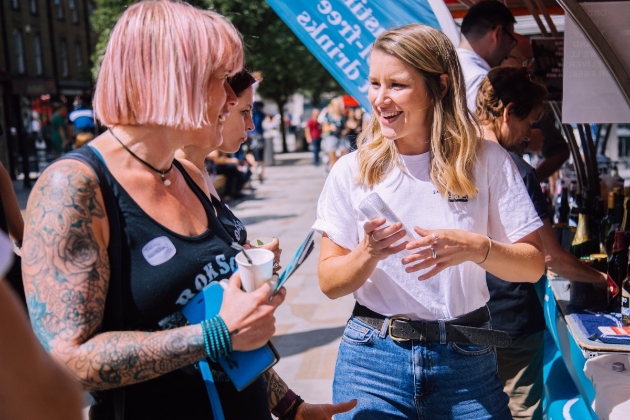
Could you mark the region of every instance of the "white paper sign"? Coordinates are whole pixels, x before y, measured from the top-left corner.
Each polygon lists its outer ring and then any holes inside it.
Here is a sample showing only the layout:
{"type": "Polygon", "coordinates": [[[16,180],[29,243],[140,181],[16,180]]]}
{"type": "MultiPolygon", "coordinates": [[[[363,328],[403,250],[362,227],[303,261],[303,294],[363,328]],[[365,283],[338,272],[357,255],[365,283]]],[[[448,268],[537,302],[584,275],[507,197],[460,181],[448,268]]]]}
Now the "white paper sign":
{"type": "MultiPolygon", "coordinates": [[[[567,14],[565,23],[563,105],[563,123],[630,123],[630,108],[616,82],[594,48],[573,20],[567,14]]],[[[630,72],[630,7],[630,1],[583,3],[580,4],[591,18],[613,50],[627,72],[630,72]]]]}

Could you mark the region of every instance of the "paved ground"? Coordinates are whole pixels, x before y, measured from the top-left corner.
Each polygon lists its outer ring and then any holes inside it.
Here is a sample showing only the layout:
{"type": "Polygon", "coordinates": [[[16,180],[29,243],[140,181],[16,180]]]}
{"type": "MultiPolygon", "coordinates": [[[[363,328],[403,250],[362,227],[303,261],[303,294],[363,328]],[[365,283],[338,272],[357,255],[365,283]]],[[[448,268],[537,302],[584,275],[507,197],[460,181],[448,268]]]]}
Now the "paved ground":
{"type": "MultiPolygon", "coordinates": [[[[284,304],[276,310],[277,332],[273,340],[282,358],[275,369],[292,388],[308,402],[331,402],[331,386],[339,341],[345,324],[354,304],[354,299],[350,296],[335,300],[328,299],[319,289],[317,277],[317,263],[320,239],[319,234],[316,238],[316,247],[311,256],[287,282],[287,297],[284,304]]],[[[317,200],[326,178],[323,168],[312,166],[310,153],[291,153],[276,156],[276,166],[266,168],[266,178],[263,184],[254,181],[255,194],[247,199],[232,206],[233,211],[246,225],[250,239],[259,236],[278,236],[283,253],[281,263],[285,267],[315,220],[317,200]]]]}
{"type": "MultiPolygon", "coordinates": [[[[287,296],[285,302],[276,312],[277,332],[273,340],[282,358],[275,369],[295,392],[309,402],[324,403],[331,401],[333,375],[339,341],[346,321],[355,302],[351,295],[332,301],[320,291],[317,278],[317,263],[320,239],[319,234],[316,238],[316,247],[311,256],[290,279],[286,284],[287,296]]],[[[278,236],[283,252],[281,263],[285,267],[315,220],[317,199],[327,177],[322,166],[314,167],[311,163],[312,153],[276,154],[276,166],[266,167],[266,178],[263,184],[254,180],[255,191],[243,200],[235,201],[231,206],[236,215],[245,223],[250,238],[261,236],[278,236]]],[[[29,191],[22,189],[22,180],[14,182],[21,208],[25,208],[29,191]]]]}

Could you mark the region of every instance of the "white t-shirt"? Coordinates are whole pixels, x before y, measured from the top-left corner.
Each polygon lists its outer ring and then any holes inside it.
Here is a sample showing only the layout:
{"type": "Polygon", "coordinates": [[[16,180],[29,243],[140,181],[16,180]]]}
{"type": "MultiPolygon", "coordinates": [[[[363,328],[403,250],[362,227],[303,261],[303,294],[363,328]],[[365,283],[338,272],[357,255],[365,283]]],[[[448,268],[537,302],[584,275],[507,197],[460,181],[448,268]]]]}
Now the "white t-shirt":
{"type": "Polygon", "coordinates": [[[468,107],[471,112],[474,112],[476,107],[475,104],[477,94],[480,84],[490,70],[491,68],[489,64],[475,52],[467,49],[457,48],[457,51],[465,80],[467,101],[468,107]]]}
{"type": "MultiPolygon", "coordinates": [[[[430,153],[411,156],[401,156],[408,174],[396,167],[384,181],[370,189],[355,182],[358,166],[356,151],[343,157],[332,168],[318,202],[317,219],[313,227],[321,233],[325,232],[335,244],[352,251],[364,237],[363,225],[368,221],[359,209],[360,202],[371,192],[376,191],[405,225],[411,229],[416,226],[426,229],[458,229],[490,236],[496,241],[512,244],[542,226],[517,169],[506,151],[495,142],[483,141],[477,156],[478,161],[474,171],[478,193],[475,198],[450,202],[442,197],[429,178],[430,153]]],[[[416,278],[423,272],[406,273],[399,253],[380,261],[368,279],[354,294],[355,299],[361,304],[383,315],[403,315],[413,319],[451,319],[484,306],[489,298],[484,269],[471,261],[444,270],[428,280],[421,281],[416,278]]],[[[409,232],[417,238],[416,232],[409,232]]]]}

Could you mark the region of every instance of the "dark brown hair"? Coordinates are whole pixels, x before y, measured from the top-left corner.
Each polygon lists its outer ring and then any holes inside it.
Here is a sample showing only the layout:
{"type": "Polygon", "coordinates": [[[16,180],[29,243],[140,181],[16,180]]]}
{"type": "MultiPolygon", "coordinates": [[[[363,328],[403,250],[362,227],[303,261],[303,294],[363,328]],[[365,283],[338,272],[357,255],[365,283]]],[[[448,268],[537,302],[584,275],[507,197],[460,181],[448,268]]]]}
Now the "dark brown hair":
{"type": "Polygon", "coordinates": [[[252,74],[248,70],[244,69],[239,72],[233,76],[228,78],[228,83],[235,93],[237,97],[240,97],[243,92],[257,81],[252,74]]]}
{"type": "Polygon", "coordinates": [[[547,95],[547,89],[540,83],[532,79],[526,68],[498,67],[491,70],[481,83],[477,94],[475,115],[479,124],[497,126],[499,125],[505,109],[509,103],[513,103],[513,114],[521,119],[525,119],[534,109],[541,107],[547,95]]]}

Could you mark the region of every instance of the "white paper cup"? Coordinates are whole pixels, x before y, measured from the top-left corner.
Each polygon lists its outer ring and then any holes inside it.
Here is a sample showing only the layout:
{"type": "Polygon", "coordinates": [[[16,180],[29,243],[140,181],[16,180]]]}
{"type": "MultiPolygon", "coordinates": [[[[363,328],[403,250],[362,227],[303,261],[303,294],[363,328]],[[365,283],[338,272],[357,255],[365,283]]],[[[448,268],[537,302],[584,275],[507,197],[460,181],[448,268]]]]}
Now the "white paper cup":
{"type": "Polygon", "coordinates": [[[243,252],[238,253],[235,258],[239,268],[243,289],[247,292],[253,291],[260,287],[266,281],[271,280],[273,273],[273,267],[274,253],[265,249],[259,248],[257,249],[250,249],[246,251],[248,255],[252,260],[253,264],[248,262],[243,252]]]}
{"type": "Polygon", "coordinates": [[[258,237],[251,240],[250,239],[250,244],[253,248],[257,248],[266,246],[272,243],[274,239],[273,237],[258,237]]]}

